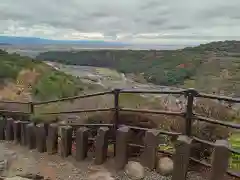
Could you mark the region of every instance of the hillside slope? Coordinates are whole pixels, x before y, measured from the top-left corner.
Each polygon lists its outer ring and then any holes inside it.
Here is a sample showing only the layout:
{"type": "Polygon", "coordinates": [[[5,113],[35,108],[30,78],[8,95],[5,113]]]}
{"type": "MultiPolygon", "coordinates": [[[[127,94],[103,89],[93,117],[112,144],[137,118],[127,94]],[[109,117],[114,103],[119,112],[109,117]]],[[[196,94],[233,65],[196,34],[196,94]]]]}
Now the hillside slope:
{"type": "Polygon", "coordinates": [[[76,95],[88,86],[84,84],[78,78],[59,72],[42,62],[32,60],[32,59],[15,54],[8,54],[7,52],[0,50],[0,99],[17,100],[29,101],[33,99],[38,100],[42,100],[53,99],[72,96],[76,95]]]}
{"type": "Polygon", "coordinates": [[[162,51],[154,50],[141,50],[137,51],[133,50],[98,50],[90,51],[68,52],[59,51],[55,52],[49,52],[41,53],[37,58],[39,59],[58,62],[66,64],[103,67],[112,68],[125,73],[132,73],[143,76],[148,81],[156,84],[165,85],[189,87],[194,87],[207,92],[213,92],[239,96],[240,92],[240,43],[239,41],[227,41],[223,42],[215,42],[198,46],[199,47],[188,48],[177,50],[162,51]]]}

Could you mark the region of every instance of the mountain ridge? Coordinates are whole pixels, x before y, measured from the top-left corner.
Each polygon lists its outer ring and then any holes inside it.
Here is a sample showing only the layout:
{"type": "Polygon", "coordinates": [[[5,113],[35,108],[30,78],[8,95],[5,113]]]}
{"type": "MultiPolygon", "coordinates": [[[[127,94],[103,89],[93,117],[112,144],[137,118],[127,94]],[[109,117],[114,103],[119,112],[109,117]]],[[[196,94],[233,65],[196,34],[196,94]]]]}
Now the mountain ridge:
{"type": "Polygon", "coordinates": [[[94,44],[92,45],[97,44],[101,45],[101,44],[105,45],[122,46],[127,45],[127,43],[120,42],[116,42],[99,40],[58,40],[50,39],[35,37],[29,37],[11,36],[4,36],[0,35],[0,44],[7,44],[18,45],[31,44],[42,45],[47,44],[45,45],[54,44],[87,44],[85,45],[94,44]]]}
{"type": "Polygon", "coordinates": [[[200,45],[196,47],[192,47],[176,50],[102,50],[90,51],[86,50],[78,51],[53,51],[42,53],[37,57],[37,59],[57,62],[70,65],[91,66],[111,68],[123,73],[132,73],[138,76],[142,76],[149,82],[159,85],[187,87],[187,88],[192,87],[199,89],[205,92],[218,93],[228,95],[233,93],[236,96],[240,96],[240,83],[239,79],[240,75],[240,41],[222,41],[218,42],[214,42],[200,45]]]}

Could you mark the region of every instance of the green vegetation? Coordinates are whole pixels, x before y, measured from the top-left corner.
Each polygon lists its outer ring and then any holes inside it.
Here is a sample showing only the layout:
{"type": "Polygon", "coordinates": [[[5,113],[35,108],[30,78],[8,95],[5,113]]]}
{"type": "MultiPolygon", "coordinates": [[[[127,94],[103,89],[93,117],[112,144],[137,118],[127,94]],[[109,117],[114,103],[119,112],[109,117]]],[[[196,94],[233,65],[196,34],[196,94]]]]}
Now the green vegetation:
{"type": "Polygon", "coordinates": [[[61,72],[56,71],[44,63],[40,61],[35,61],[29,58],[25,57],[15,54],[8,54],[7,52],[0,50],[0,78],[1,82],[6,84],[10,82],[18,84],[20,83],[23,87],[27,89],[30,87],[31,94],[34,99],[42,100],[53,99],[72,96],[77,95],[81,91],[82,91],[84,86],[82,82],[77,78],[70,75],[67,75],[61,72]],[[29,72],[25,76],[20,74],[25,71],[29,72]],[[16,82],[21,81],[18,83],[16,82]]]}
{"type": "Polygon", "coordinates": [[[10,55],[6,52],[0,49],[0,80],[2,81],[5,79],[17,80],[16,79],[20,71],[24,69],[31,69],[37,64],[41,64],[41,62],[35,62],[29,58],[23,57],[19,56],[21,55],[14,54],[10,55]]]}
{"type": "MultiPolygon", "coordinates": [[[[231,144],[232,148],[239,151],[240,149],[240,133],[236,133],[232,135],[231,135],[229,139],[229,140],[231,144]]],[[[232,154],[232,157],[230,163],[230,168],[236,170],[240,170],[240,155],[234,154],[232,154]]]]}
{"type": "Polygon", "coordinates": [[[66,64],[80,65],[91,66],[106,67],[115,69],[121,72],[128,73],[143,74],[144,77],[149,81],[157,84],[170,85],[181,83],[183,83],[185,79],[191,76],[197,70],[195,69],[200,63],[200,58],[196,57],[193,52],[185,53],[180,51],[173,54],[172,51],[162,51],[159,55],[157,51],[135,51],[127,50],[129,51],[109,50],[100,50],[98,51],[91,51],[69,52],[48,52],[40,54],[38,57],[40,59],[55,61],[66,64]],[[179,67],[184,63],[187,67],[185,68],[179,67]],[[195,68],[193,65],[194,62],[195,68]]]}
{"type": "Polygon", "coordinates": [[[33,88],[33,93],[37,98],[42,100],[46,100],[50,98],[60,98],[74,96],[78,95],[79,92],[83,90],[83,84],[76,78],[72,76],[64,74],[64,73],[56,71],[51,71],[49,72],[42,75],[42,76],[37,82],[33,88]]]}
{"type": "Polygon", "coordinates": [[[171,50],[167,51],[155,50],[105,50],[70,52],[56,51],[46,52],[39,55],[38,59],[58,62],[71,65],[77,65],[92,66],[112,68],[124,73],[133,73],[136,75],[141,75],[149,82],[162,85],[169,85],[189,87],[194,87],[199,89],[202,91],[216,92],[220,89],[229,94],[233,92],[239,94],[240,92],[240,79],[239,81],[240,73],[240,41],[226,41],[224,42],[217,42],[201,45],[197,47],[186,48],[181,50],[171,50]],[[215,87],[215,89],[209,87],[210,85],[215,87]]]}

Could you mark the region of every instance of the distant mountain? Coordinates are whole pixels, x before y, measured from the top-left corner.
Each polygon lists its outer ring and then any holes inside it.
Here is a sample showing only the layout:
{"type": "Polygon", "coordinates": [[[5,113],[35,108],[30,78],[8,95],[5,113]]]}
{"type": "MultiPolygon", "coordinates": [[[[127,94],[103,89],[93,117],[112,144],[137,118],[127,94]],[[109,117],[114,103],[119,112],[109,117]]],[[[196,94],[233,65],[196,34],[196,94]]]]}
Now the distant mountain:
{"type": "Polygon", "coordinates": [[[127,45],[127,44],[119,42],[114,42],[95,40],[56,40],[48,39],[33,37],[25,37],[7,36],[0,36],[0,44],[4,44],[21,45],[51,45],[49,44],[58,45],[62,44],[65,45],[87,45],[104,45],[119,46],[123,46],[127,45]]]}

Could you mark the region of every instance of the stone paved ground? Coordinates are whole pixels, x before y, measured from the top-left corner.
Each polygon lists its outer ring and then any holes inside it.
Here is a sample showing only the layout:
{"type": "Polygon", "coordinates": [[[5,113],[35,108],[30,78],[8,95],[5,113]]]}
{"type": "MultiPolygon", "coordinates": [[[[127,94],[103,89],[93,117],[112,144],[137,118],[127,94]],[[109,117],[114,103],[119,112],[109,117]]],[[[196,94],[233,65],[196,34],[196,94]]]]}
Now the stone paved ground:
{"type": "MultiPolygon", "coordinates": [[[[116,173],[113,168],[113,160],[109,160],[104,166],[98,166],[94,165],[90,159],[80,163],[75,162],[73,158],[71,157],[64,159],[57,155],[49,155],[45,153],[39,153],[34,150],[30,152],[26,147],[22,147],[18,145],[14,145],[13,143],[5,142],[0,142],[0,160],[8,159],[7,170],[2,172],[1,176],[10,177],[14,176],[18,174],[23,174],[28,173],[39,174],[50,179],[55,180],[90,180],[89,176],[95,173],[100,172],[106,172],[110,173],[116,179],[122,180],[129,179],[124,172],[120,172],[116,173]]],[[[145,180],[167,180],[172,178],[170,177],[165,177],[161,176],[156,173],[146,171],[146,175],[145,180]]],[[[189,180],[204,180],[198,174],[194,173],[189,173],[189,180]]]]}

